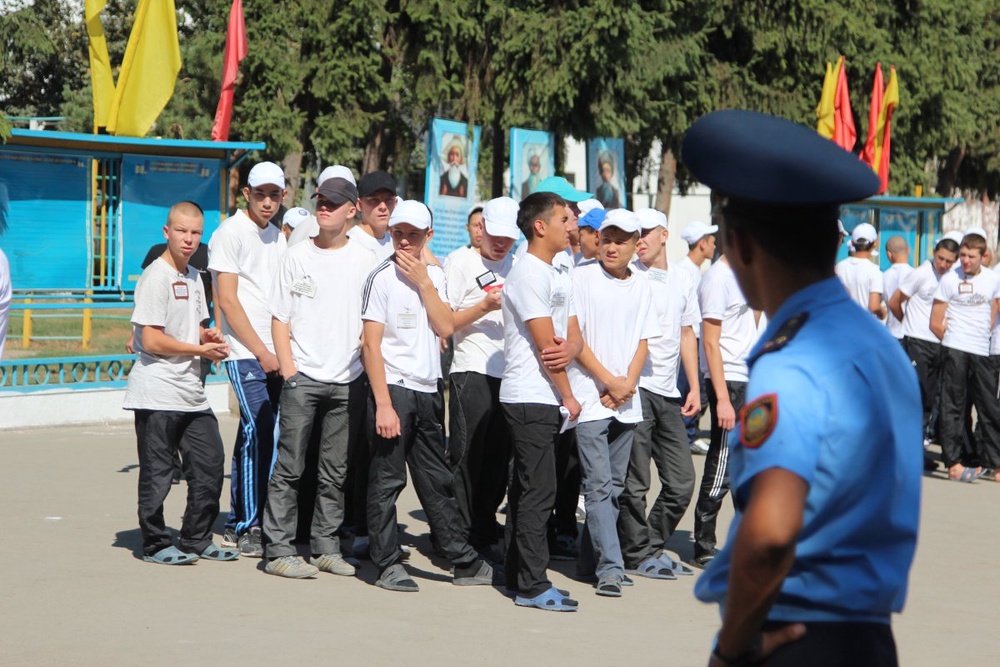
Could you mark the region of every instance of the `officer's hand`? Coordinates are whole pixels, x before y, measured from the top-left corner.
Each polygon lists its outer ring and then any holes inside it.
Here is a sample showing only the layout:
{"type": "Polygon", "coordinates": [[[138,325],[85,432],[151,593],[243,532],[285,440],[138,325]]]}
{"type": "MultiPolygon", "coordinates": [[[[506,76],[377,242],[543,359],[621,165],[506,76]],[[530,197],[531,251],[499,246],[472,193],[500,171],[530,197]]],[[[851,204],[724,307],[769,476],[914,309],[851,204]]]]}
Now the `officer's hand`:
{"type": "Polygon", "coordinates": [[[732,430],[735,426],[736,416],[735,411],[730,401],[726,400],[724,401],[720,399],[717,405],[717,420],[720,428],[727,431],[732,430]]]}
{"type": "Polygon", "coordinates": [[[398,416],[393,407],[390,406],[376,407],[376,430],[379,436],[385,439],[389,439],[401,436],[401,425],[398,416]]]}
{"type": "Polygon", "coordinates": [[[682,417],[692,417],[701,411],[700,391],[696,388],[690,391],[681,410],[682,417]]]}
{"type": "Polygon", "coordinates": [[[557,336],[553,336],[553,345],[543,349],[540,356],[545,367],[552,371],[559,371],[565,369],[569,364],[573,360],[574,356],[567,342],[564,338],[557,336]]]}
{"type": "MultiPolygon", "coordinates": [[[[782,646],[798,640],[806,633],[806,625],[799,623],[794,623],[772,631],[761,633],[759,649],[749,661],[753,665],[764,661],[776,650],[782,646]]],[[[722,662],[711,656],[709,662],[709,667],[725,667],[722,662]]]]}
{"type": "Polygon", "coordinates": [[[265,374],[269,374],[279,372],[280,366],[276,355],[266,350],[258,359],[262,369],[265,374]]]}

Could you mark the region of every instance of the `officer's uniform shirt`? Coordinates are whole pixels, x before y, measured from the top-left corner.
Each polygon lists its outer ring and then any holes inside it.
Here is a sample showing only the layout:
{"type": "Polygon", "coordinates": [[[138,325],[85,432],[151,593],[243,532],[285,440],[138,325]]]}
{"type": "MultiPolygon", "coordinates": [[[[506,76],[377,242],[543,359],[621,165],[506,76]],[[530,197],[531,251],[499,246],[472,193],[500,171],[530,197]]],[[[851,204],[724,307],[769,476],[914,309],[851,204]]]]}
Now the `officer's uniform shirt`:
{"type": "Polygon", "coordinates": [[[907,590],[907,574],[914,556],[918,526],[922,463],[921,402],[915,372],[901,347],[879,322],[853,304],[838,279],[830,278],[799,291],[782,305],[748,359],[751,370],[746,403],[729,441],[732,487],[737,508],[725,549],[710,564],[694,588],[697,598],[724,606],[734,542],[755,475],[770,468],[782,468],[800,476],[809,486],[801,531],[797,539],[795,561],[767,618],[778,621],[889,622],[890,614],[902,610],[907,590]]]}

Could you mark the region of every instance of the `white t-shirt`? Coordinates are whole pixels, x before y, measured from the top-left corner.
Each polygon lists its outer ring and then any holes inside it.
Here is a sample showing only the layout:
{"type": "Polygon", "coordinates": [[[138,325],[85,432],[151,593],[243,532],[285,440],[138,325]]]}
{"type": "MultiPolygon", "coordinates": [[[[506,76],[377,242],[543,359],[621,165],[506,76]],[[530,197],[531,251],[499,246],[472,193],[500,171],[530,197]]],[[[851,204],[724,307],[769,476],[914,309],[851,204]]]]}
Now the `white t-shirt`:
{"type": "Polygon", "coordinates": [[[836,264],[836,274],[853,300],[868,311],[870,294],[875,293],[881,294],[883,290],[882,276],[878,266],[869,259],[854,257],[849,257],[836,264]]]}
{"type": "Polygon", "coordinates": [[[8,259],[1,249],[0,251],[0,358],[2,360],[8,325],[9,310],[12,298],[12,289],[10,269],[8,259]]]}
{"type": "Polygon", "coordinates": [[[452,262],[455,257],[471,252],[477,255],[479,254],[468,245],[464,245],[452,250],[444,259],[441,265],[447,271],[448,265],[452,262]]]}
{"type": "Polygon", "coordinates": [[[160,256],[144,270],[136,284],[132,317],[134,340],[133,344],[138,356],[129,374],[123,406],[125,410],[147,410],[193,412],[210,409],[201,380],[201,358],[196,356],[163,356],[145,351],[142,342],[143,327],[148,326],[163,327],[164,333],[178,341],[195,345],[200,344],[200,323],[210,317],[202,282],[197,270],[188,265],[186,274],[182,275],[160,256]]]}
{"type": "Polygon", "coordinates": [[[338,249],[319,249],[311,239],[288,250],[283,259],[271,303],[273,318],[290,325],[292,356],[298,371],[317,381],[342,384],[355,380],[363,371],[360,356],[360,340],[362,332],[361,309],[362,292],[368,276],[377,262],[373,253],[348,238],[346,245],[338,249]]]}
{"type": "Polygon", "coordinates": [[[369,234],[359,225],[351,228],[347,233],[348,237],[361,243],[360,244],[374,253],[378,261],[384,260],[393,255],[394,249],[391,238],[391,234],[388,228],[382,239],[377,239],[373,236],[369,234]]]}
{"type": "MultiPolygon", "coordinates": [[[[494,310],[467,326],[454,332],[454,354],[450,372],[475,372],[497,378],[502,378],[504,366],[504,344],[502,311],[494,310]]],[[[489,260],[466,247],[464,252],[457,251],[451,254],[446,267],[446,280],[447,302],[456,311],[474,306],[482,301],[488,294],[480,285],[499,287],[503,285],[513,265],[513,257],[507,253],[501,261],[489,260]]]]}
{"type": "Polygon", "coordinates": [[[903,337],[909,337],[934,343],[940,342],[930,329],[929,325],[932,306],[940,277],[936,274],[930,261],[925,261],[921,266],[904,276],[900,281],[898,288],[902,295],[906,296],[908,300],[905,304],[902,331],[903,337]]]}
{"type": "MultiPolygon", "coordinates": [[[[903,335],[903,322],[897,319],[888,308],[888,301],[897,290],[903,278],[914,270],[908,263],[894,263],[882,274],[883,286],[882,294],[888,313],[886,320],[886,324],[889,331],[895,338],[902,339],[903,335]]],[[[906,305],[904,304],[904,318],[906,305]]]]}
{"type": "MultiPolygon", "coordinates": [[[[714,263],[710,269],[703,275],[698,292],[702,318],[721,321],[720,346],[725,381],[747,382],[748,378],[746,359],[751,349],[766,326],[766,317],[761,314],[759,323],[755,323],[754,312],[748,305],[728,262],[721,260],[714,263]]],[[[704,377],[710,378],[703,338],[701,344],[701,360],[704,377]]]]}
{"type": "MultiPolygon", "coordinates": [[[[273,352],[271,329],[270,299],[283,255],[286,249],[286,240],[283,233],[271,223],[261,229],[243,211],[239,211],[222,222],[209,241],[209,268],[216,280],[219,273],[229,273],[238,275],[237,297],[254,330],[269,351],[273,352]]],[[[223,314],[221,318],[221,327],[231,347],[230,360],[255,359],[254,354],[236,337],[223,314]]]]}
{"type": "Polygon", "coordinates": [[[296,226],[289,235],[287,242],[289,248],[302,242],[310,238],[317,236],[320,230],[318,222],[314,217],[307,217],[296,226]]]}
{"type": "MultiPolygon", "coordinates": [[[[688,255],[684,255],[679,261],[675,263],[675,267],[681,269],[682,272],[686,273],[692,282],[696,291],[701,281],[703,274],[701,267],[693,262],[688,255]]],[[[701,320],[693,327],[696,338],[700,339],[702,331],[701,320]]]]}
{"type": "Polygon", "coordinates": [[[536,352],[536,347],[527,325],[528,320],[551,317],[555,335],[563,338],[567,336],[569,318],[576,316],[572,281],[568,267],[562,266],[556,267],[529,253],[525,254],[510,270],[502,292],[502,313],[504,329],[505,363],[499,397],[502,403],[531,403],[551,405],[560,405],[562,400],[545,371],[536,352]]]}
{"type": "Polygon", "coordinates": [[[956,272],[951,272],[941,278],[934,296],[934,300],[948,303],[946,314],[946,329],[942,344],[946,347],[973,354],[984,356],[990,355],[990,340],[992,325],[990,317],[992,300],[996,298],[1000,284],[1000,276],[984,266],[976,276],[968,277],[961,268],[956,272]]]}
{"type": "MultiPolygon", "coordinates": [[[[553,258],[552,265],[558,268],[561,267],[568,269],[569,273],[571,274],[576,265],[575,255],[568,249],[558,252],[553,258]]],[[[528,241],[524,240],[515,248],[514,257],[517,261],[521,259],[527,254],[528,245],[528,241]]]]}
{"type": "MultiPolygon", "coordinates": [[[[633,271],[623,280],[617,279],[606,272],[599,262],[578,266],[573,276],[573,289],[577,315],[583,339],[599,362],[614,376],[626,376],[640,342],[661,336],[660,328],[652,301],[652,292],[645,274],[633,271]]],[[[612,417],[622,423],[637,423],[642,421],[642,407],[638,393],[614,411],[602,405],[600,399],[601,389],[597,381],[575,360],[567,369],[574,395],[581,405],[582,409],[579,420],[584,423],[612,417]]]]}
{"type": "MultiPolygon", "coordinates": [[[[362,319],[385,324],[381,346],[385,367],[387,384],[393,384],[417,391],[432,393],[437,391],[437,381],[441,376],[440,349],[437,336],[432,328],[418,289],[399,270],[391,258],[379,263],[368,277],[363,292],[362,319]]],[[[438,267],[430,264],[426,269],[441,299],[447,304],[444,272],[438,267]]]]}
{"type": "Polygon", "coordinates": [[[648,390],[665,397],[680,397],[677,385],[680,356],[680,339],[682,326],[693,326],[701,323],[701,314],[698,301],[697,286],[689,272],[685,272],[674,265],[668,265],[667,270],[653,268],[644,270],[651,289],[652,297],[662,335],[649,340],[649,351],[639,384],[641,389],[648,390]]]}

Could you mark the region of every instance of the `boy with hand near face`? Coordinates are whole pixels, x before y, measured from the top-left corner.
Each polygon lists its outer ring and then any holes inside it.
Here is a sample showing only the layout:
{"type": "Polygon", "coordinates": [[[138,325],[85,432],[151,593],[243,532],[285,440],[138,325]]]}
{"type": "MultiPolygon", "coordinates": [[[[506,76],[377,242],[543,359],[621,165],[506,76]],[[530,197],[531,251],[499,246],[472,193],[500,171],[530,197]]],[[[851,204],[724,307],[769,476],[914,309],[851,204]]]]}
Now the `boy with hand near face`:
{"type": "Polygon", "coordinates": [[[424,263],[420,256],[432,235],[430,210],[420,202],[409,200],[396,206],[388,223],[395,253],[376,267],[366,281],[363,296],[363,360],[371,389],[368,407],[368,427],[371,444],[368,497],[368,526],[371,558],[380,571],[376,586],[393,591],[414,592],[419,589],[403,567],[398,541],[395,503],[406,482],[407,464],[434,537],[454,567],[454,585],[491,585],[494,571],[469,544],[461,529],[461,521],[453,491],[453,477],[446,458],[443,427],[443,398],[437,387],[441,372],[438,337],[446,338],[454,332],[453,310],[445,303],[443,270],[424,263]]]}
{"type": "Polygon", "coordinates": [[[217,516],[223,477],[224,451],[217,420],[208,403],[201,379],[200,364],[224,360],[231,350],[218,329],[205,329],[201,324],[210,317],[202,283],[197,270],[188,264],[191,256],[198,247],[203,231],[204,219],[200,208],[189,201],[172,206],[164,230],[168,249],[143,271],[135,289],[135,306],[132,316],[134,346],[139,356],[130,373],[123,408],[134,411],[139,461],[138,512],[145,561],[173,565],[192,563],[200,558],[211,560],[235,560],[239,551],[219,548],[212,541],[212,526],[217,516]],[[180,550],[173,546],[164,522],[163,503],[171,487],[176,451],[181,451],[188,488],[188,499],[181,530],[180,550]]]}

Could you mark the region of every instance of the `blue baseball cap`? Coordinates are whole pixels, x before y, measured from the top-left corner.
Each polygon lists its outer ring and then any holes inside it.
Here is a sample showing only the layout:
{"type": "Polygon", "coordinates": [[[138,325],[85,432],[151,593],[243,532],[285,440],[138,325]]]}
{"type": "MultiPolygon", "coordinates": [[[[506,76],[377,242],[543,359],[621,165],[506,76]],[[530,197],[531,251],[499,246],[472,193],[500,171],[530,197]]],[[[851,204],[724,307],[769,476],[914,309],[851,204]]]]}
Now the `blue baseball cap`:
{"type": "Polygon", "coordinates": [[[722,110],[707,114],[694,123],[683,140],[681,157],[690,172],[701,182],[729,197],[757,206],[808,207],[829,206],[866,199],[878,191],[880,184],[872,169],[854,155],[821,136],[813,129],[775,116],[743,110],[722,110]]]}
{"type": "Polygon", "coordinates": [[[602,208],[594,208],[587,212],[581,217],[578,220],[578,227],[581,228],[588,227],[594,230],[599,230],[604,220],[607,215],[607,211],[602,208]]]}
{"type": "Polygon", "coordinates": [[[551,192],[561,197],[568,202],[577,203],[589,199],[595,198],[593,194],[578,190],[569,183],[566,178],[559,176],[550,176],[541,181],[534,192],[551,192]]]}

